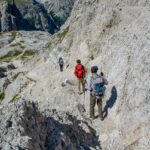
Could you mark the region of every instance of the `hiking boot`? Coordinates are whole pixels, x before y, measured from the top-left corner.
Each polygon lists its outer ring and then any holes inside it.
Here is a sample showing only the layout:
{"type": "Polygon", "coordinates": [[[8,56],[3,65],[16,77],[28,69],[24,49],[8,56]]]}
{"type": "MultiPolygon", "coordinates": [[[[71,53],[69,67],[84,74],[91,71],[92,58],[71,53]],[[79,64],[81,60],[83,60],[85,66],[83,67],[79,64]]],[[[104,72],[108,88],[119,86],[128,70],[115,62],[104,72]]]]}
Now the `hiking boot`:
{"type": "Polygon", "coordinates": [[[79,95],[83,94],[83,92],[78,92],[79,95]]]}

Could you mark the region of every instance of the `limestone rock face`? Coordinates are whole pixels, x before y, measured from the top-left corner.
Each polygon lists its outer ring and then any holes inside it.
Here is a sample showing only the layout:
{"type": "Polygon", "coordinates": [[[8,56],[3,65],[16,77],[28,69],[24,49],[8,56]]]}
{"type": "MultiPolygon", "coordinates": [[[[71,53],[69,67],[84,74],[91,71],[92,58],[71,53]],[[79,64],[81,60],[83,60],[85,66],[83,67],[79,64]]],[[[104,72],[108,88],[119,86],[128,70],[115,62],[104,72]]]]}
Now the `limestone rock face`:
{"type": "Polygon", "coordinates": [[[112,119],[116,125],[116,129],[119,131],[113,140],[111,139],[115,136],[108,136],[104,147],[107,149],[148,149],[149,145],[149,131],[150,110],[149,112],[150,104],[149,100],[150,98],[150,83],[148,80],[150,73],[149,69],[150,65],[149,59],[150,55],[149,46],[149,37],[150,27],[149,29],[150,20],[148,16],[150,15],[150,3],[147,1],[120,1],[87,1],[86,2],[80,1],[75,6],[71,17],[68,21],[69,29],[68,37],[65,38],[62,45],[70,41],[71,37],[73,42],[69,49],[71,60],[81,58],[85,64],[89,67],[93,65],[98,65],[99,69],[104,72],[109,82],[105,99],[106,103],[104,110],[109,112],[108,117],[112,119]],[[94,60],[90,60],[92,56],[94,60]]]}
{"type": "MultiPolygon", "coordinates": [[[[44,124],[40,125],[45,128],[43,132],[39,126],[34,128],[32,133],[34,137],[27,133],[25,129],[29,124],[21,126],[25,131],[16,139],[25,138],[26,143],[30,143],[32,149],[43,148],[43,143],[46,142],[46,148],[59,149],[79,149],[129,150],[149,150],[150,144],[150,85],[149,79],[150,75],[150,45],[149,41],[150,37],[150,1],[144,0],[77,0],[75,3],[70,16],[62,27],[60,31],[52,36],[44,32],[25,32],[25,31],[5,33],[0,34],[0,63],[1,72],[4,76],[0,80],[0,92],[1,112],[2,112],[8,107],[10,111],[13,107],[20,107],[24,104],[15,104],[24,100],[39,104],[39,109],[36,108],[43,116],[44,124]],[[104,121],[102,123],[98,118],[94,120],[89,119],[89,92],[79,96],[76,88],[77,82],[73,73],[76,63],[76,59],[81,59],[82,63],[87,67],[87,80],[90,76],[90,67],[96,64],[99,68],[99,73],[102,71],[109,82],[103,100],[104,121]],[[58,63],[58,57],[63,57],[65,62],[64,71],[60,73],[58,63]],[[52,129],[46,131],[45,118],[51,117],[50,125],[52,129]],[[35,137],[38,129],[44,134],[36,141],[35,137]],[[9,69],[10,64],[14,64],[14,69],[9,69]],[[77,125],[72,127],[70,124],[77,125]],[[27,137],[21,136],[25,134],[27,137]]],[[[2,138],[0,147],[4,148],[16,146],[20,146],[29,149],[26,145],[16,144],[8,138],[7,145],[2,138]]],[[[51,6],[48,4],[48,0],[37,1],[45,6],[46,10],[50,10],[51,6]]],[[[3,124],[3,116],[8,113],[1,113],[0,121],[2,127],[1,132],[6,129],[3,124]]],[[[58,7],[62,8],[61,4],[56,1],[57,3],[52,5],[57,13],[58,7]]],[[[22,117],[30,121],[34,120],[34,112],[29,111],[30,116],[33,116],[33,119],[26,118],[27,114],[22,117]]],[[[6,137],[11,136],[19,131],[12,132],[14,133],[7,132],[6,137]]],[[[12,114],[19,119],[18,114],[10,112],[8,116],[12,114]]],[[[63,0],[64,4],[73,3],[63,0]]],[[[26,112],[26,106],[21,111],[26,112]]],[[[99,114],[96,108],[95,115],[99,114]]],[[[36,23],[37,27],[40,24],[36,23]]],[[[46,22],[44,25],[47,26],[46,22]]]]}

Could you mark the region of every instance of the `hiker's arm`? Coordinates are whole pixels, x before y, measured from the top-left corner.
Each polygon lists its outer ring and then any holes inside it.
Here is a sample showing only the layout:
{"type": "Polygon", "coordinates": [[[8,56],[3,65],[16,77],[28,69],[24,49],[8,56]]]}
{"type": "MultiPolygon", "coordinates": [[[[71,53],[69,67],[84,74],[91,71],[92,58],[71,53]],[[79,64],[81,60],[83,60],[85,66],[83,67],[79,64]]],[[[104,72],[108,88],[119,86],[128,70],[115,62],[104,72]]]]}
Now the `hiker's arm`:
{"type": "Polygon", "coordinates": [[[92,84],[91,79],[90,77],[87,81],[86,87],[85,87],[88,91],[92,91],[92,84]]]}
{"type": "Polygon", "coordinates": [[[64,60],[62,61],[63,63],[64,66],[64,60]]]}
{"type": "Polygon", "coordinates": [[[105,85],[108,85],[108,82],[106,78],[104,77],[102,77],[103,81],[105,85]]]}

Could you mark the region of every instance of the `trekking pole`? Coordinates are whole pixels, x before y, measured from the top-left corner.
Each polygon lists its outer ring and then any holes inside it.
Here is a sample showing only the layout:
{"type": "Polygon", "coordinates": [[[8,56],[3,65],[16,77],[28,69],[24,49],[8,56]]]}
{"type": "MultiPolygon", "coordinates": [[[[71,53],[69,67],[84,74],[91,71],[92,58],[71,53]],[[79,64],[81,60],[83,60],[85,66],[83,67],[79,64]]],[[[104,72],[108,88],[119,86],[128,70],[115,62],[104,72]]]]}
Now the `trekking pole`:
{"type": "Polygon", "coordinates": [[[83,85],[83,87],[84,99],[84,106],[85,104],[85,94],[86,90],[85,90],[86,78],[83,85]]]}

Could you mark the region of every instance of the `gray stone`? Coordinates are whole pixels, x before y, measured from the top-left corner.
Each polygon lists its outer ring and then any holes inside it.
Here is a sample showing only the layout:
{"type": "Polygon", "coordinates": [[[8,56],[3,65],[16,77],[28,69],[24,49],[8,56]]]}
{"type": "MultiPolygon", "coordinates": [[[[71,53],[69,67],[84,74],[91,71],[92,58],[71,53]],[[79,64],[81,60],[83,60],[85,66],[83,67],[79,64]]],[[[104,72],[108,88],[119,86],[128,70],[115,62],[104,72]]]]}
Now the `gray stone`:
{"type": "Polygon", "coordinates": [[[1,149],[4,150],[12,150],[12,148],[10,144],[9,143],[5,143],[5,146],[1,149]]]}

